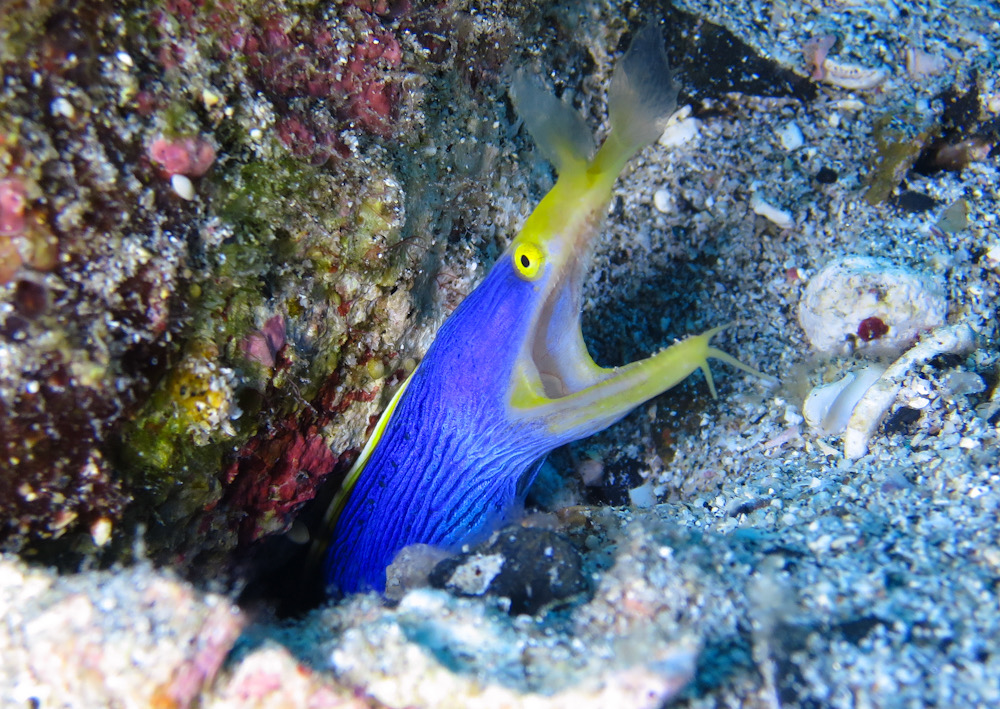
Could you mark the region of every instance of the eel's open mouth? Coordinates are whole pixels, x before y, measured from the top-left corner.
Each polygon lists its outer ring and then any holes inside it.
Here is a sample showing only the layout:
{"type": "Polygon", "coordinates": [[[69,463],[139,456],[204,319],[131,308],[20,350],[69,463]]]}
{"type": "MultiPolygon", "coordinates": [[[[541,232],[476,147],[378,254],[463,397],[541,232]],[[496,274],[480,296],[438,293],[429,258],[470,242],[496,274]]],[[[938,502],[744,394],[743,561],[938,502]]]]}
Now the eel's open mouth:
{"type": "Polygon", "coordinates": [[[562,273],[556,275],[537,317],[530,338],[531,359],[539,375],[545,395],[551,399],[557,399],[580,390],[593,383],[585,374],[594,366],[583,340],[580,328],[582,290],[582,264],[580,258],[574,257],[561,268],[562,273]]]}

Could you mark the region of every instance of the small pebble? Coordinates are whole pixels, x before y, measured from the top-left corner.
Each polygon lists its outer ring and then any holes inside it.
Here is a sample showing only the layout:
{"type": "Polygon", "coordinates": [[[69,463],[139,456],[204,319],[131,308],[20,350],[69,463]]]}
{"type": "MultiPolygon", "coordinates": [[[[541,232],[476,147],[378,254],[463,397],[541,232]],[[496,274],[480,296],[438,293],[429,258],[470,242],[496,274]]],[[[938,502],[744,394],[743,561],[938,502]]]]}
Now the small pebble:
{"type": "Polygon", "coordinates": [[[816,173],[815,178],[819,183],[828,185],[836,182],[839,176],[836,171],[828,167],[823,167],[816,173]]]}
{"type": "Polygon", "coordinates": [[[221,100],[221,96],[208,88],[202,90],[202,101],[207,108],[211,108],[217,105],[221,100]]]}
{"type": "Polygon", "coordinates": [[[71,120],[75,117],[75,110],[72,104],[64,97],[58,97],[51,102],[50,109],[53,116],[61,116],[71,120]]]}
{"type": "Polygon", "coordinates": [[[101,517],[91,525],[91,530],[92,540],[97,547],[104,547],[110,540],[113,527],[111,520],[105,517],[101,517]]]}
{"type": "Polygon", "coordinates": [[[892,200],[893,204],[906,212],[919,213],[927,211],[935,207],[939,203],[935,199],[925,194],[912,190],[905,190],[892,200]]]}
{"type": "Polygon", "coordinates": [[[657,501],[653,489],[653,484],[648,481],[640,486],[629,490],[629,497],[632,505],[639,508],[649,508],[655,506],[657,501]]]}
{"type": "Polygon", "coordinates": [[[910,46],[905,51],[906,69],[909,76],[916,79],[924,78],[940,74],[947,68],[947,60],[943,56],[932,54],[917,48],[910,46]]]}
{"type": "Polygon", "coordinates": [[[495,534],[488,540],[468,551],[439,562],[430,574],[429,581],[432,587],[446,589],[458,595],[491,595],[510,599],[509,612],[513,614],[534,613],[553,603],[570,598],[586,590],[588,586],[580,554],[568,539],[550,530],[521,527],[510,527],[495,534]]]}
{"type": "Polygon", "coordinates": [[[970,209],[967,200],[961,199],[945,209],[937,223],[938,228],[947,233],[956,233],[966,228],[969,222],[968,218],[970,209]]]}
{"type": "Polygon", "coordinates": [[[599,485],[603,482],[604,474],[604,470],[603,461],[596,459],[587,459],[580,462],[577,467],[577,471],[584,485],[589,486],[599,485]]]}
{"type": "Polygon", "coordinates": [[[988,268],[996,269],[1000,264],[1000,242],[990,242],[987,246],[984,255],[984,259],[988,268]]]}
{"type": "Polygon", "coordinates": [[[654,207],[661,213],[670,213],[674,211],[674,201],[670,192],[666,189],[659,189],[654,193],[653,198],[654,207]]]}
{"type": "Polygon", "coordinates": [[[366,366],[370,376],[375,380],[380,380],[385,376],[386,370],[384,363],[379,359],[373,359],[368,362],[366,366]]]}
{"type": "Polygon", "coordinates": [[[922,396],[918,396],[911,399],[907,402],[907,406],[912,409],[919,410],[925,408],[930,402],[928,398],[922,396]]]}

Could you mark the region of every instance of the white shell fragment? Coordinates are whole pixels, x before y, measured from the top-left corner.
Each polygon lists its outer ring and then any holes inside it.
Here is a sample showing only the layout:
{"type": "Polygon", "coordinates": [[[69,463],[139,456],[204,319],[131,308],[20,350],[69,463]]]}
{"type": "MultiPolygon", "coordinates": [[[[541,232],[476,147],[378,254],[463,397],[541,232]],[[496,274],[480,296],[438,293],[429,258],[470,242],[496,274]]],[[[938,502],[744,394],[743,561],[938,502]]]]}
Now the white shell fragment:
{"type": "Polygon", "coordinates": [[[825,72],[823,80],[827,83],[851,90],[868,90],[873,89],[884,83],[887,78],[887,72],[881,69],[866,67],[857,64],[845,63],[827,57],[823,65],[825,72]]]}
{"type": "Polygon", "coordinates": [[[952,396],[965,396],[971,394],[977,394],[986,390],[986,383],[979,375],[973,372],[963,371],[953,371],[946,376],[944,380],[945,386],[948,392],[952,396]]]}
{"type": "Polygon", "coordinates": [[[792,215],[789,211],[778,208],[765,201],[759,195],[755,194],[750,198],[750,206],[754,213],[767,219],[782,229],[788,229],[794,226],[794,219],[792,215]]]}
{"type": "Polygon", "coordinates": [[[877,365],[872,365],[855,372],[851,372],[838,381],[815,387],[806,397],[803,407],[803,414],[807,423],[821,435],[839,434],[844,432],[855,406],[873,383],[879,379],[885,368],[877,365]]]}
{"type": "Polygon", "coordinates": [[[809,280],[799,305],[799,322],[812,346],[818,351],[832,353],[847,353],[856,344],[861,344],[872,351],[898,352],[914,342],[921,332],[931,330],[944,324],[947,305],[942,285],[928,275],[878,259],[869,257],[846,257],[830,262],[809,280]],[[875,317],[888,327],[888,332],[877,339],[864,343],[857,339],[862,321],[875,317]]]}
{"type": "Polygon", "coordinates": [[[996,270],[1000,265],[1000,242],[992,241],[987,243],[983,257],[986,267],[996,270]]]}
{"type": "Polygon", "coordinates": [[[700,121],[690,116],[692,108],[688,105],[683,107],[670,116],[667,122],[666,127],[658,141],[661,146],[668,147],[677,147],[693,140],[698,137],[700,121]]]}
{"type": "Polygon", "coordinates": [[[775,133],[784,149],[789,152],[795,151],[804,144],[804,137],[802,132],[798,125],[793,122],[789,122],[775,131],[775,133]]]}
{"type": "Polygon", "coordinates": [[[193,183],[188,177],[180,174],[176,174],[171,177],[171,185],[175,193],[183,199],[190,201],[194,198],[195,194],[193,183]]]}
{"type": "Polygon", "coordinates": [[[629,497],[632,505],[639,508],[649,508],[655,506],[657,501],[656,496],[653,490],[653,485],[651,481],[647,481],[643,485],[629,490],[629,497]]]}
{"type": "Polygon", "coordinates": [[[968,324],[962,323],[937,329],[897,359],[867,391],[857,404],[848,422],[844,438],[844,456],[853,461],[865,455],[872,435],[896,399],[904,379],[915,364],[923,363],[940,354],[949,353],[962,355],[970,353],[976,349],[976,334],[968,324]]]}

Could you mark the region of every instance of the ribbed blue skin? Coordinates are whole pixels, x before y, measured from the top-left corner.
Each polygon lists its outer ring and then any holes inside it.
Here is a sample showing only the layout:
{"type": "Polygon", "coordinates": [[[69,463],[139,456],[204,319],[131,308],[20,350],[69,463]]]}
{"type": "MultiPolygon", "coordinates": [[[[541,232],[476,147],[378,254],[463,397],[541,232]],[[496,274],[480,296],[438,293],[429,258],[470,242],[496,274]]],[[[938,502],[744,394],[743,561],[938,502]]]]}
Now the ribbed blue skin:
{"type": "Polygon", "coordinates": [[[539,459],[565,441],[556,440],[538,422],[528,423],[509,415],[510,376],[528,328],[537,295],[534,283],[518,278],[506,253],[486,277],[445,322],[402,396],[382,436],[351,493],[335,527],[326,562],[327,587],[342,593],[385,589],[385,570],[401,548],[418,542],[451,549],[490,533],[523,504],[523,494],[534,477],[539,459]]]}

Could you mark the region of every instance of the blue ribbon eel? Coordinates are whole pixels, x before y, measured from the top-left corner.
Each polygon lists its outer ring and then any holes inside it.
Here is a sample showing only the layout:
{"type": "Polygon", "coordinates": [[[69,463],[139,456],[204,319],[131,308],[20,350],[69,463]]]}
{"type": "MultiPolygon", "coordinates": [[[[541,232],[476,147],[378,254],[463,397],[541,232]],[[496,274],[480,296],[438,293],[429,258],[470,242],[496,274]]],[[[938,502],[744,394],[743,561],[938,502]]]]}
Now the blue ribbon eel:
{"type": "Polygon", "coordinates": [[[702,369],[714,397],[715,392],[707,362],[710,357],[755,374],[753,370],[709,344],[719,327],[681,341],[646,359],[616,368],[602,368],[591,359],[581,333],[581,289],[592,246],[608,209],[615,181],[629,159],[660,136],[676,105],[677,87],[671,76],[659,30],[652,24],[640,30],[614,70],[609,93],[610,132],[598,151],[581,115],[529,78],[519,74],[512,80],[511,99],[541,151],[557,168],[558,178],[486,277],[445,322],[421,362],[396,393],[326,514],[325,525],[331,532],[324,570],[328,591],[341,594],[370,590],[384,593],[387,567],[406,545],[425,544],[451,550],[478,539],[516,517],[542,460],[554,448],[603,430],[646,401],[679,383],[695,370],[702,369]]]}

